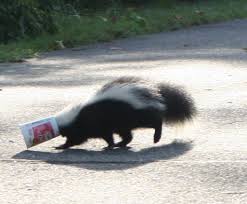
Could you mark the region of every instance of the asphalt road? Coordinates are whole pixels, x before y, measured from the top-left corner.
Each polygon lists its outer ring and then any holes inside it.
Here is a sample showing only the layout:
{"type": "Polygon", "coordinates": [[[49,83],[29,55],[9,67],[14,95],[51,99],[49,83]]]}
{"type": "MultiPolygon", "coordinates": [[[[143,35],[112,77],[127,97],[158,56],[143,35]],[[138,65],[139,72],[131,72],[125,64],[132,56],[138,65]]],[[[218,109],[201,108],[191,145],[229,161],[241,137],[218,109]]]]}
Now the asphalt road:
{"type": "Polygon", "coordinates": [[[82,203],[125,204],[146,203],[150,204],[179,203],[247,203],[247,57],[247,20],[237,20],[230,22],[196,27],[172,32],[168,32],[71,49],[47,53],[36,59],[31,59],[24,63],[0,64],[0,152],[0,203],[37,204],[50,203],[55,204],[82,203]],[[100,140],[92,140],[86,144],[67,151],[53,150],[53,146],[61,144],[65,138],[59,137],[27,150],[17,124],[52,115],[70,103],[80,100],[87,100],[102,84],[122,75],[141,76],[156,81],[166,81],[185,86],[195,99],[199,112],[194,121],[183,128],[165,127],[161,141],[157,144],[153,144],[152,130],[137,130],[131,144],[132,148],[128,150],[103,151],[105,143],[100,140]]]}

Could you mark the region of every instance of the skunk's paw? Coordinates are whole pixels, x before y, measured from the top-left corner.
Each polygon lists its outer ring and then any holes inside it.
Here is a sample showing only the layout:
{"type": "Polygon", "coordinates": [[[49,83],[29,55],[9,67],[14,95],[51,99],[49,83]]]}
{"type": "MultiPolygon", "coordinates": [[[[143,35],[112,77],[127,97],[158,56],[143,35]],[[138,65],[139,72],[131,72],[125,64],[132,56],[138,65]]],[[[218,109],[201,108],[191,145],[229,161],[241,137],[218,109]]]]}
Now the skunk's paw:
{"type": "Polygon", "coordinates": [[[66,143],[55,147],[52,147],[58,150],[66,149],[70,148],[69,147],[66,143]]]}
{"type": "Polygon", "coordinates": [[[108,151],[109,150],[113,150],[114,148],[114,146],[109,146],[105,147],[102,149],[108,151]]]}

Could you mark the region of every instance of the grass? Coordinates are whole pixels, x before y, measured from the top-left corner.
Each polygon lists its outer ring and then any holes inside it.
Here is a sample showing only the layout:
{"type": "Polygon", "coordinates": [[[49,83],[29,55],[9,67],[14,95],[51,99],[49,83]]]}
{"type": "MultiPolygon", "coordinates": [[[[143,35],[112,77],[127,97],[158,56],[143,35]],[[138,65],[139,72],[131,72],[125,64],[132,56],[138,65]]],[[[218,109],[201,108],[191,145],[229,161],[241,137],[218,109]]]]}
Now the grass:
{"type": "Polygon", "coordinates": [[[171,3],[167,6],[157,5],[146,5],[139,8],[111,8],[104,12],[100,11],[88,15],[66,16],[58,13],[55,17],[58,28],[59,28],[57,33],[52,35],[45,34],[34,39],[27,38],[4,45],[0,45],[0,62],[16,61],[17,62],[23,59],[36,56],[41,52],[61,49],[64,47],[71,47],[93,43],[113,40],[114,39],[138,35],[178,29],[191,26],[224,21],[239,18],[247,18],[247,4],[246,0],[203,0],[192,3],[185,2],[177,4],[171,3]]]}

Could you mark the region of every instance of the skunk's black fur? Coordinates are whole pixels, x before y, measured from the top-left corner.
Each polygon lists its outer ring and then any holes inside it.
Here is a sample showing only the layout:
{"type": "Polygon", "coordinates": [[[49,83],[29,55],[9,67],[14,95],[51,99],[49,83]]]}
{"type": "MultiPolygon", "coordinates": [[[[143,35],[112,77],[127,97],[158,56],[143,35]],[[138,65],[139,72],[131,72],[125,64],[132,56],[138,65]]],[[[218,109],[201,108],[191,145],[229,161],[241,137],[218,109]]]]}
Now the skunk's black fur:
{"type": "MultiPolygon", "coordinates": [[[[68,148],[72,146],[81,144],[91,138],[102,138],[108,143],[108,148],[119,147],[124,147],[132,141],[132,130],[138,128],[155,128],[154,139],[154,143],[156,143],[160,140],[162,131],[162,123],[172,124],[177,123],[182,123],[193,118],[196,112],[193,99],[181,88],[166,84],[151,84],[148,82],[135,77],[123,77],[106,84],[98,91],[93,99],[83,105],[81,104],[73,109],[77,111],[67,124],[61,122],[66,115],[62,112],[56,116],[61,134],[67,138],[66,143],[56,148],[61,149],[68,148]],[[113,135],[114,133],[118,134],[123,140],[115,145],[113,135]]],[[[71,114],[68,110],[66,114],[71,114]]]]}

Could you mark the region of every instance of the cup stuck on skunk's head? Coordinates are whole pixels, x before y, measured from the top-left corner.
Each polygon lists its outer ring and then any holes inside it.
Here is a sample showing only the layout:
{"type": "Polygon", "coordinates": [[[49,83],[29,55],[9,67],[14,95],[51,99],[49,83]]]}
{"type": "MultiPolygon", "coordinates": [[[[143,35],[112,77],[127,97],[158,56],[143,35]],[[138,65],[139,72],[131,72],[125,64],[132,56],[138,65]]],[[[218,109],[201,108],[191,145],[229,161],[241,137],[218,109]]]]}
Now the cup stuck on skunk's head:
{"type": "Polygon", "coordinates": [[[38,120],[23,124],[20,125],[21,131],[24,138],[25,143],[28,149],[29,148],[59,136],[59,129],[55,118],[53,117],[49,117],[39,120],[38,120]]]}

